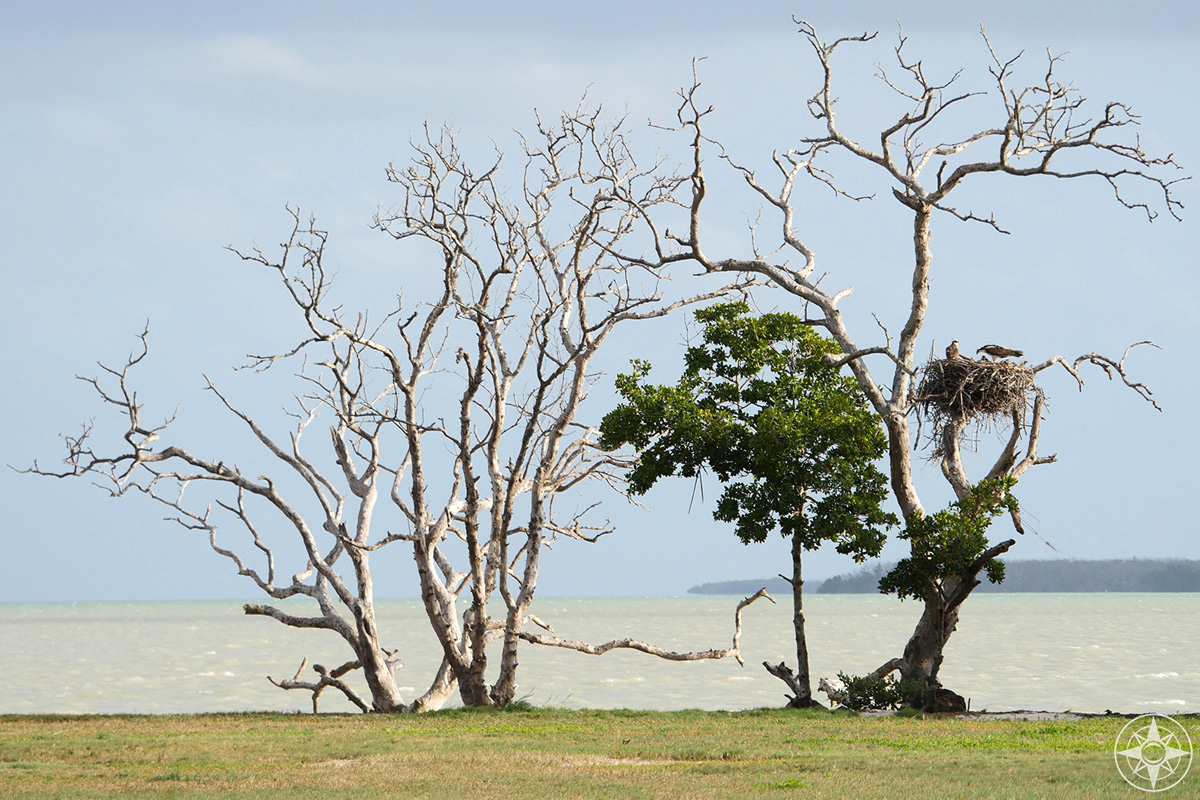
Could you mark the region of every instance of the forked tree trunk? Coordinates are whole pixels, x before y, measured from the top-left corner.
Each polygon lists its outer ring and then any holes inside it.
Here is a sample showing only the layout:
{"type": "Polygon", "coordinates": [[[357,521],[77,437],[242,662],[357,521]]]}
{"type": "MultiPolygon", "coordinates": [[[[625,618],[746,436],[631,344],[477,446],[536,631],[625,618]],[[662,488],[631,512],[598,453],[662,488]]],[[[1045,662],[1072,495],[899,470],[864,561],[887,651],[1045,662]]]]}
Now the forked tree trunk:
{"type": "Polygon", "coordinates": [[[932,591],[926,599],[923,612],[910,638],[906,644],[899,669],[901,680],[917,681],[926,686],[939,685],[938,674],[943,660],[944,647],[956,627],[958,615],[957,607],[949,610],[944,601],[932,591]]]}
{"type": "Polygon", "coordinates": [[[471,655],[466,667],[458,674],[459,694],[465,706],[493,706],[486,678],[486,670],[488,662],[486,647],[486,609],[479,606],[479,599],[473,596],[471,608],[464,614],[464,628],[469,631],[468,641],[471,648],[471,655]]]}
{"type": "Polygon", "coordinates": [[[386,660],[386,656],[376,646],[364,648],[367,652],[362,660],[364,676],[370,690],[373,710],[377,712],[390,713],[407,710],[397,686],[394,674],[386,660]]]}
{"type": "MultiPolygon", "coordinates": [[[[358,600],[352,607],[356,633],[356,642],[350,642],[355,647],[371,697],[373,710],[387,713],[407,710],[395,679],[395,670],[398,662],[392,660],[382,646],[374,610],[374,595],[373,582],[367,552],[351,546],[347,555],[354,566],[354,572],[357,580],[358,600]]],[[[373,484],[363,488],[363,508],[360,512],[360,519],[368,519],[376,498],[376,492],[373,484]]]]}
{"type": "Polygon", "coordinates": [[[946,577],[940,587],[931,587],[926,594],[923,613],[905,647],[903,657],[888,662],[874,672],[879,677],[899,669],[902,680],[918,681],[930,688],[940,686],[939,673],[945,645],[956,628],[959,608],[973,590],[980,585],[979,574],[991,560],[1008,551],[1016,542],[1011,539],[995,544],[973,562],[965,575],[946,577]]]}

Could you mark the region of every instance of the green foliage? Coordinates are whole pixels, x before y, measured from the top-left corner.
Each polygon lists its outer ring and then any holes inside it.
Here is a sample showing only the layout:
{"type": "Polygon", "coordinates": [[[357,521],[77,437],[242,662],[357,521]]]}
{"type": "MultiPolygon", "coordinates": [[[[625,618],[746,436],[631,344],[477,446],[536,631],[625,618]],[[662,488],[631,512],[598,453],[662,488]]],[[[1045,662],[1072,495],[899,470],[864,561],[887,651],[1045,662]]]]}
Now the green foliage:
{"type": "Polygon", "coordinates": [[[683,375],[674,386],[646,385],[650,364],[644,361],[632,361],[633,373],[619,375],[615,385],[624,401],[601,422],[601,446],[611,450],[629,444],[639,452],[639,461],[628,476],[632,493],[644,494],[661,478],[672,476],[693,478],[710,469],[725,486],[713,517],[735,524],[736,534],[745,542],[762,542],[776,528],[785,536],[798,537],[809,550],[829,541],[858,560],[877,555],[885,539],[884,529],[899,522],[880,508],[887,496],[887,478],[873,465],[886,451],[887,442],[877,420],[852,378],[840,375],[823,357],[839,349],[793,314],[777,313],[750,316],[746,303],[727,303],[705,308],[695,313],[703,328],[703,343],[687,350],[683,375]]]}
{"type": "Polygon", "coordinates": [[[898,680],[891,674],[884,676],[853,676],[839,672],[838,677],[845,686],[846,697],[839,702],[841,706],[855,711],[870,710],[891,710],[903,707],[915,707],[920,705],[927,688],[919,681],[898,680]]]}
{"type": "Polygon", "coordinates": [[[895,709],[900,703],[899,691],[894,680],[890,675],[882,677],[870,676],[852,676],[839,671],[838,677],[845,686],[845,697],[838,701],[843,707],[858,711],[870,709],[875,710],[895,709]]]}
{"type": "Polygon", "coordinates": [[[771,789],[781,789],[804,788],[805,784],[800,779],[792,778],[770,783],[756,783],[751,787],[756,790],[771,789]]]}
{"type": "MultiPolygon", "coordinates": [[[[982,481],[971,488],[968,495],[935,514],[910,518],[899,538],[911,541],[911,556],[902,560],[879,581],[880,592],[895,594],[901,598],[922,599],[935,582],[948,576],[969,574],[972,566],[990,546],[985,532],[996,517],[1017,507],[1017,501],[1010,491],[1016,480],[1008,477],[997,480],[982,481]]],[[[992,583],[1000,583],[1004,577],[1004,563],[996,559],[990,559],[983,568],[992,583]]]]}
{"type": "Polygon", "coordinates": [[[502,706],[502,711],[511,712],[525,713],[537,710],[535,705],[524,699],[512,700],[502,706]]]}
{"type": "Polygon", "coordinates": [[[901,718],[910,718],[923,719],[925,714],[920,709],[912,707],[902,707],[896,711],[895,716],[901,718]]]}

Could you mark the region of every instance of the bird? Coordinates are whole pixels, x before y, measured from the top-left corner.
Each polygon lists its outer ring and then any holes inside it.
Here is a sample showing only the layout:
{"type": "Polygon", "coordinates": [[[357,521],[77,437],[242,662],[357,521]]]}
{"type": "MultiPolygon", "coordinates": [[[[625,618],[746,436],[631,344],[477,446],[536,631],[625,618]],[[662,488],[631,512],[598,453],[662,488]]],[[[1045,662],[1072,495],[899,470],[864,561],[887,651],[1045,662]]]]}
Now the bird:
{"type": "Polygon", "coordinates": [[[946,349],[946,358],[949,360],[957,360],[960,356],[960,351],[958,345],[958,340],[954,339],[946,349]]]}
{"type": "Polygon", "coordinates": [[[998,345],[990,344],[978,348],[977,353],[981,352],[996,358],[1017,357],[1023,356],[1023,351],[1008,348],[998,345]]]}

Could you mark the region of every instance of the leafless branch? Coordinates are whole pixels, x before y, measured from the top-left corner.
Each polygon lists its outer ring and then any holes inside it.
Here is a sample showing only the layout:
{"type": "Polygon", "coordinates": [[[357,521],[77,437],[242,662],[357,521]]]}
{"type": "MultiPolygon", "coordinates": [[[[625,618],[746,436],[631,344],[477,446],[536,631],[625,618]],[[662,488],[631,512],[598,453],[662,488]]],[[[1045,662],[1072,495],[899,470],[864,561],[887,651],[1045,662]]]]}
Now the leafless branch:
{"type": "Polygon", "coordinates": [[[1100,368],[1111,381],[1118,376],[1123,383],[1152,405],[1157,410],[1161,412],[1161,408],[1153,396],[1153,391],[1143,383],[1132,381],[1125,370],[1125,361],[1131,351],[1136,347],[1145,345],[1162,350],[1160,346],[1149,340],[1145,340],[1129,345],[1119,359],[1092,352],[1080,356],[1070,363],[1062,355],[1056,355],[1037,365],[1032,367],[1034,372],[1040,372],[1055,364],[1059,364],[1076,380],[1081,392],[1084,386],[1084,381],[1079,373],[1079,368],[1082,364],[1089,363],[1100,368]]]}
{"type": "Polygon", "coordinates": [[[725,649],[712,649],[704,651],[676,652],[630,638],[617,639],[598,645],[525,631],[520,632],[520,639],[543,645],[564,648],[591,655],[602,655],[614,649],[631,649],[646,653],[669,661],[691,661],[720,659],[732,656],[744,667],[744,663],[740,650],[740,638],[742,630],[741,615],[743,609],[759,598],[765,598],[775,603],[763,588],[755,594],[742,600],[738,605],[735,612],[735,627],[732,647],[725,649]]]}
{"type": "MultiPolygon", "coordinates": [[[[253,351],[244,367],[259,373],[287,363],[298,371],[291,432],[282,438],[207,378],[207,389],[268,458],[267,475],[248,475],[234,463],[165,442],[171,418],[156,428],[144,426],[142,404],[131,388],[131,372],[147,355],[146,339],[121,369],[106,368],[91,383],[103,405],[118,410],[126,430],[114,453],[96,447],[91,423],[67,440],[68,463],[55,477],[96,476],[114,496],[141,493],[171,509],[170,520],[208,535],[211,547],[272,599],[303,595],[317,606],[300,614],[274,605],[249,604],[245,610],[295,627],[332,629],[345,640],[371,693],[370,708],[387,711],[437,707],[456,687],[468,705],[504,705],[515,692],[516,648],[537,586],[542,548],[564,539],[593,543],[612,529],[588,519],[597,504],[588,492],[598,484],[621,488],[621,459],[594,448],[591,429],[575,420],[598,374],[592,362],[616,327],[662,317],[685,307],[747,290],[755,278],[743,275],[702,292],[671,292],[669,267],[692,257],[685,244],[668,232],[662,220],[698,206],[703,179],[634,152],[622,121],[582,105],[554,119],[538,116],[533,134],[521,139],[516,168],[508,170],[500,153],[477,169],[464,158],[452,129],[426,126],[406,165],[389,164],[387,178],[400,191],[399,203],[376,214],[375,227],[400,243],[421,242],[435,255],[436,290],[409,307],[400,297],[378,317],[370,309],[348,310],[337,301],[329,234],[296,207],[286,207],[291,229],[277,250],[231,250],[249,266],[272,274],[282,300],[304,323],[302,334],[275,352],[253,351]],[[374,608],[370,555],[389,544],[410,547],[425,611],[446,658],[427,693],[410,705],[400,697],[374,608]],[[284,551],[273,537],[282,521],[303,565],[287,584],[278,578],[284,551]],[[379,534],[380,501],[402,514],[404,527],[379,534]],[[493,616],[488,604],[498,592],[504,601],[503,616],[493,616]],[[500,657],[489,660],[488,643],[504,639],[500,657]],[[231,518],[240,546],[218,525],[231,518]],[[306,430],[323,425],[329,436],[307,437],[306,430]],[[495,683],[485,668],[500,663],[495,683]]],[[[319,692],[329,685],[345,692],[338,673],[313,683],[298,676],[278,685],[319,692]]],[[[697,85],[681,94],[681,116],[708,113],[694,103],[697,85]]]]}
{"type": "MultiPolygon", "coordinates": [[[[793,295],[837,344],[842,353],[829,357],[829,364],[848,367],[887,431],[892,492],[907,520],[925,515],[914,481],[914,421],[918,438],[922,416],[912,413],[918,399],[916,352],[928,315],[934,261],[932,231],[938,212],[1007,233],[997,218],[973,198],[971,209],[958,204],[958,187],[981,182],[981,175],[1085,181],[1106,186],[1120,205],[1155,219],[1164,211],[1177,220],[1183,207],[1175,193],[1183,177],[1174,156],[1149,154],[1136,133],[1137,115],[1121,101],[1094,105],[1059,75],[1064,61],[1053,53],[1027,74],[1024,53],[1002,58],[983,31],[988,72],[978,77],[962,68],[937,77],[923,62],[911,56],[902,30],[886,66],[877,62],[875,72],[900,108],[877,127],[852,131],[843,123],[833,55],[867,45],[876,37],[869,33],[825,41],[810,23],[797,19],[796,23],[817,64],[816,90],[806,103],[814,128],[795,147],[773,154],[774,177],[767,178],[742,165],[704,133],[707,113],[691,91],[680,109],[679,123],[691,142],[693,199],[689,234],[672,240],[704,270],[754,276],[793,295]],[[795,202],[802,184],[815,181],[816,189],[854,198],[890,193],[911,220],[911,293],[895,342],[888,335],[886,346],[862,347],[856,341],[839,305],[853,289],[820,286],[815,237],[795,202]],[[705,194],[701,150],[715,147],[778,222],[774,240],[765,235],[769,220],[756,220],[749,255],[719,256],[700,231],[701,208],[705,194]],[[853,173],[873,175],[877,191],[851,190],[833,176],[839,158],[860,168],[853,173]],[[867,355],[887,355],[892,365],[885,380],[873,375],[867,355]]],[[[1055,456],[1038,455],[1044,395],[1035,387],[1019,398],[1022,412],[998,416],[1013,426],[988,475],[1018,477],[1032,466],[1054,462],[1055,456]]],[[[931,590],[922,618],[902,662],[906,677],[934,680],[945,640],[954,629],[957,605],[931,590]]],[[[959,419],[933,436],[944,475],[960,497],[973,485],[959,455],[959,438],[967,432],[969,419],[959,419]]],[[[1071,362],[1057,356],[1038,366],[1021,368],[1031,376],[1057,362],[1083,385],[1079,367],[1088,362],[1115,376],[1157,408],[1151,389],[1127,376],[1124,360],[1091,353],[1071,362]]],[[[973,577],[954,584],[964,599],[974,586],[973,577]]],[[[1013,512],[1013,523],[1022,531],[1020,512],[1013,512]]]]}
{"type": "MultiPolygon", "coordinates": [[[[319,676],[319,681],[315,682],[307,681],[301,681],[300,677],[307,665],[308,658],[306,656],[296,674],[293,678],[278,681],[268,676],[268,680],[274,685],[285,690],[306,690],[312,693],[313,714],[318,713],[318,706],[320,694],[328,687],[332,686],[340,691],[365,714],[371,711],[370,706],[350,687],[339,676],[350,670],[345,667],[340,668],[331,673],[320,665],[314,664],[313,669],[319,676]]],[[[355,663],[352,668],[361,668],[361,664],[355,663]]]]}

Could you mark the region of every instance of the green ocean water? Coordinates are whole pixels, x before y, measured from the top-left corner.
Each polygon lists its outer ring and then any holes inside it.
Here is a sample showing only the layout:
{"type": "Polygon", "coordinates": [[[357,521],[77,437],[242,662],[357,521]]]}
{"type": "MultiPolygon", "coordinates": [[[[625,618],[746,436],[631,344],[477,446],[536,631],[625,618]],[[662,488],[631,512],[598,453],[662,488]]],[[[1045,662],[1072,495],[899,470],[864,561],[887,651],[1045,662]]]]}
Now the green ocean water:
{"type": "MultiPolygon", "coordinates": [[[[308,693],[280,691],[266,679],[291,677],[304,659],[333,666],[351,658],[349,650],[334,633],[287,628],[271,619],[243,615],[239,601],[0,604],[0,713],[186,713],[257,710],[308,711],[308,693]]],[[[1200,594],[1115,594],[980,594],[967,603],[941,669],[944,684],[971,699],[972,710],[1052,710],[1182,713],[1200,711],[1200,594]]],[[[760,600],[743,612],[743,668],[733,660],[673,663],[637,652],[615,651],[599,657],[523,644],[517,694],[533,703],[572,707],[733,710],[783,704],[783,684],[765,673],[761,662],[794,661],[789,597],[774,605],[760,600]]],[[[628,636],[679,651],[729,647],[737,597],[686,596],[635,598],[543,598],[532,609],[562,637],[597,643],[628,636]]],[[[814,595],[805,602],[812,673],[816,677],[866,673],[900,652],[921,608],[874,595],[814,595]]],[[[423,692],[441,657],[416,600],[384,600],[378,606],[386,646],[400,648],[406,665],[398,675],[407,697],[423,692]]],[[[331,691],[322,697],[322,711],[355,710],[331,691]]]]}

